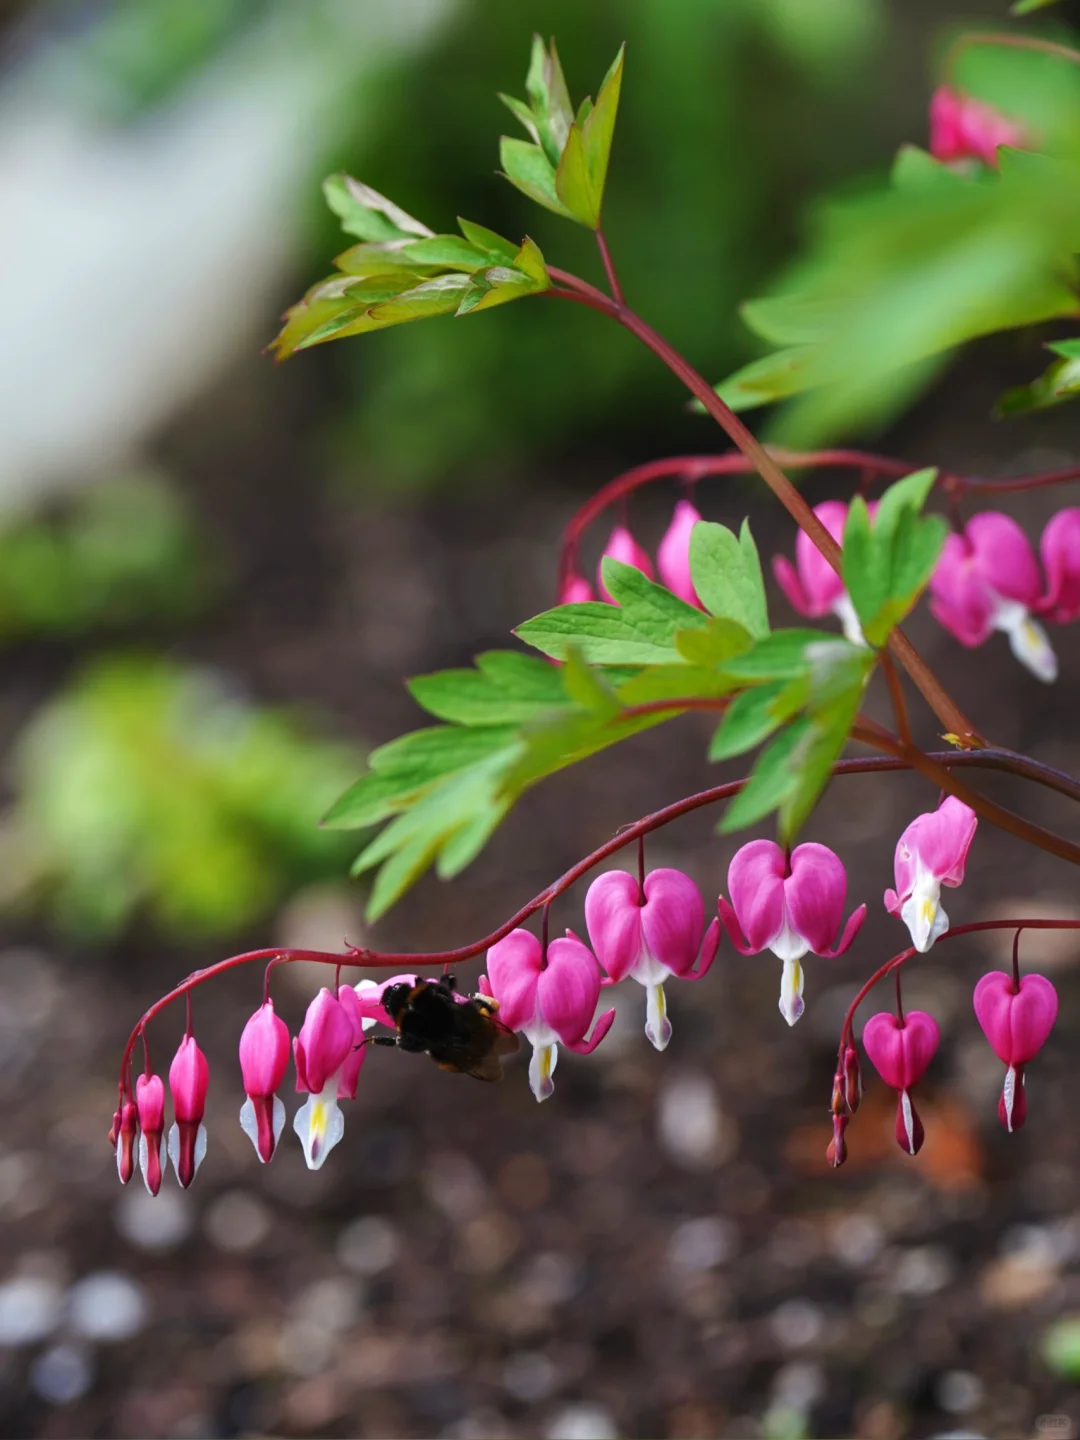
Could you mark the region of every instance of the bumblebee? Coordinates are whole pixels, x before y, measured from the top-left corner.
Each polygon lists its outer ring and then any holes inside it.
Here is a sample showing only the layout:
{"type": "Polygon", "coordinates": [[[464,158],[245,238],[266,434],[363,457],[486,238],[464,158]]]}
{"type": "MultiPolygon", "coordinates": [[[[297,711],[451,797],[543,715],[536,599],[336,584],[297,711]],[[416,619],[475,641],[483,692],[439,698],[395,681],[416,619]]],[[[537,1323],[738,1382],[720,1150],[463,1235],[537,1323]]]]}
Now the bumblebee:
{"type": "Polygon", "coordinates": [[[520,1049],[518,1037],[497,1020],[498,1002],[489,996],[477,995],[466,998],[457,996],[455,977],[448,973],[437,980],[421,978],[414,984],[403,982],[387,987],[382,994],[382,1004],[393,1020],[398,1033],[394,1036],[372,1036],[367,1043],[427,1054],[443,1070],[463,1073],[488,1082],[503,1079],[502,1057],[520,1049]]]}

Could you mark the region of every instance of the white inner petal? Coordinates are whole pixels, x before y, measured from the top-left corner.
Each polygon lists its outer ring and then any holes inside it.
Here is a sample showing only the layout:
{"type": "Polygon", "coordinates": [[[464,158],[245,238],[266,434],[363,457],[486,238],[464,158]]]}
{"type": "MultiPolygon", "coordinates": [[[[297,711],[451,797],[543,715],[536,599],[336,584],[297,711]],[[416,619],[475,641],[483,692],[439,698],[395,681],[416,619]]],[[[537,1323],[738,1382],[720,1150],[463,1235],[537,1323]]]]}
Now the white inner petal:
{"type": "Polygon", "coordinates": [[[552,1076],[557,1064],[558,1048],[556,1042],[538,1044],[533,1040],[533,1048],[529,1068],[529,1081],[531,1090],[538,1102],[542,1102],[552,1095],[554,1088],[552,1076]]]}
{"type": "Polygon", "coordinates": [[[785,959],[782,974],[779,1007],[781,1013],[789,1025],[793,1026],[803,1013],[805,1008],[803,999],[804,973],[802,966],[797,959],[785,959]]]}
{"type": "Polygon", "coordinates": [[[920,953],[928,952],[937,939],[949,929],[949,918],[940,903],[940,881],[919,862],[911,895],[904,901],[900,912],[901,918],[908,927],[913,944],[920,953]]]}
{"type": "Polygon", "coordinates": [[[901,1105],[905,1131],[908,1138],[908,1148],[910,1154],[915,1155],[916,1153],[914,1142],[915,1138],[913,1111],[908,1091],[905,1089],[901,1091],[901,1105]]]}
{"type": "Polygon", "coordinates": [[[1017,1073],[1015,1067],[1010,1065],[1007,1070],[1003,1090],[1003,1098],[1008,1130],[1011,1134],[1013,1130],[1012,1119],[1016,1096],[1017,1073]]]}
{"type": "Polygon", "coordinates": [[[1056,655],[1042,626],[1032,618],[1027,608],[1019,602],[1006,599],[994,594],[995,607],[991,622],[994,628],[1006,634],[1013,654],[1032,674],[1045,683],[1054,683],[1058,674],[1058,663],[1056,655]]]}
{"type": "Polygon", "coordinates": [[[337,1075],[327,1082],[321,1093],[309,1095],[306,1102],[296,1113],[293,1124],[295,1132],[300,1139],[308,1168],[313,1170],[321,1168],[328,1154],[344,1136],[344,1118],[337,1102],[337,1075]]]}
{"type": "Polygon", "coordinates": [[[770,943],[769,947],[776,956],[786,963],[801,959],[810,949],[809,942],[792,927],[788,914],[785,897],[783,908],[783,919],[780,931],[770,943]]]}
{"type": "Polygon", "coordinates": [[[662,983],[653,983],[646,986],[647,1004],[645,1031],[646,1036],[655,1049],[662,1052],[667,1046],[672,1036],[672,1026],[667,1016],[666,999],[662,983]]]}

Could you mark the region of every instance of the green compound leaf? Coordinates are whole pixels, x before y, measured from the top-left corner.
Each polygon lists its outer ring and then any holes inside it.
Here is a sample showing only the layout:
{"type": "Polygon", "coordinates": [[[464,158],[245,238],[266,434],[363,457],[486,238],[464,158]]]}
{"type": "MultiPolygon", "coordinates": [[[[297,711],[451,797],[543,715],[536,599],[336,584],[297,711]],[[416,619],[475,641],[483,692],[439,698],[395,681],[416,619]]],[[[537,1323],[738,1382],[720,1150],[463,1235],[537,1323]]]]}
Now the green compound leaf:
{"type": "Polygon", "coordinates": [[[527,196],[548,209],[596,230],[600,226],[603,198],[620,95],[625,46],[621,48],[602,83],[595,105],[586,98],[575,117],[553,40],[548,50],[539,36],[535,36],[526,87],[529,103],[504,95],[499,97],[529,133],[532,143],[504,137],[500,147],[500,159],[506,178],[527,196]]]}
{"type": "Polygon", "coordinates": [[[339,273],[318,282],[286,315],[285,324],[271,347],[279,360],[310,346],[440,315],[460,316],[545,290],[551,285],[541,251],[527,237],[519,247],[483,227],[461,220],[462,236],[436,235],[379,194],[348,176],[338,175],[326,181],[326,196],[348,232],[361,240],[336,258],[339,273]]]}
{"type": "Polygon", "coordinates": [[[766,739],[800,708],[805,698],[803,687],[782,681],[773,681],[744,691],[735,697],[713,738],[708,754],[709,761],[720,761],[749,751],[766,739]],[[785,698],[795,689],[796,699],[793,706],[785,703],[785,698]]]}
{"type": "Polygon", "coordinates": [[[936,480],[936,470],[928,469],[916,472],[886,489],[873,522],[863,499],[856,496],[849,508],[843,543],[843,577],[868,643],[877,648],[885,643],[891,630],[910,612],[930,578],[947,533],[946,522],[939,516],[920,517],[920,511],[936,480]]]}
{"type": "Polygon", "coordinates": [[[691,575],[696,593],[709,611],[715,616],[735,621],[758,640],[770,634],[765,593],[759,557],[748,524],[744,521],[738,538],[726,527],[708,522],[698,522],[691,531],[690,550],[691,575]]]}
{"type": "Polygon", "coordinates": [[[1014,4],[1010,7],[1009,14],[1015,17],[1023,16],[1047,7],[1052,4],[1058,3],[1058,0],[1015,0],[1014,4]]]}

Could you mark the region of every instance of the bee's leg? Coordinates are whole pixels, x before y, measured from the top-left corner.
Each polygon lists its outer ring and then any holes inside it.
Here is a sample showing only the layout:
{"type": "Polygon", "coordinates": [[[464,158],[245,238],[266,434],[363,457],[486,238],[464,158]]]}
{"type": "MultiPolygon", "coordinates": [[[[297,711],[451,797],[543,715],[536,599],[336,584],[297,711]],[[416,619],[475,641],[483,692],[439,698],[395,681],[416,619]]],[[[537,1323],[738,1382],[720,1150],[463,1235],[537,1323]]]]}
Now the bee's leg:
{"type": "Polygon", "coordinates": [[[391,1036],[377,1035],[373,1036],[365,1037],[363,1044],[385,1047],[398,1048],[400,1041],[400,1037],[396,1036],[391,1036]]]}
{"type": "Polygon", "coordinates": [[[448,970],[444,970],[437,983],[443,988],[452,992],[456,991],[457,987],[457,978],[455,973],[448,970]]]}

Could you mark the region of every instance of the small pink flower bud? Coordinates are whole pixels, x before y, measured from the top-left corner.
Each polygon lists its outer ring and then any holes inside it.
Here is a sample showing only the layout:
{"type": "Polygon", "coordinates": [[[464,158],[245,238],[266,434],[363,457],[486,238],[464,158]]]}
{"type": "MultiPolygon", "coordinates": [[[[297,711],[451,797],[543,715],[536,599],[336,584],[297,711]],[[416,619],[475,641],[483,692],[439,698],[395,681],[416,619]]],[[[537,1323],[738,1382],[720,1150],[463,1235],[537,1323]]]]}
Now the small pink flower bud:
{"type": "Polygon", "coordinates": [[[1060,511],[1049,521],[1042,534],[1040,548],[1047,581],[1047,591],[1038,604],[1038,608],[1056,623],[1065,623],[1080,617],[1080,508],[1070,507],[1060,511]]]}
{"type": "Polygon", "coordinates": [[[559,605],[564,605],[588,602],[596,599],[592,587],[586,578],[576,573],[571,573],[566,576],[561,585],[559,596],[559,605]]]}
{"type": "Polygon", "coordinates": [[[1013,654],[1034,676],[1048,683],[1057,678],[1057,659],[1043,628],[1030,615],[1043,604],[1041,576],[1035,554],[1023,530],[1009,516],[996,512],[983,512],[970,519],[962,534],[948,535],[930,582],[930,610],[941,625],[969,649],[983,644],[995,630],[1006,634],[1013,654]]]}
{"type": "Polygon", "coordinates": [[[977,816],[973,810],[955,797],[947,796],[935,811],[921,814],[906,828],[897,844],[894,859],[895,889],[886,889],[883,903],[890,914],[898,914],[907,926],[914,946],[921,953],[926,953],[949,927],[949,917],[939,903],[941,886],[956,888],[963,882],[967,857],[977,826],[977,816]]]}
{"type": "Polygon", "coordinates": [[[682,499],[676,505],[672,520],[659,545],[657,553],[657,568],[661,582],[677,596],[689,604],[702,608],[694,587],[691,575],[689,550],[691,534],[694,527],[702,518],[695,506],[688,500],[682,499]]]}
{"type": "Polygon", "coordinates": [[[283,1081],[290,1057],[290,1039],[287,1025],[275,1014],[272,1000],[267,1000],[246,1023],[239,1042],[239,1057],[246,1100],[240,1111],[240,1125],[252,1141],[260,1161],[267,1163],[272,1157],[284,1125],[285,1117],[284,1105],[276,1093],[283,1081]]]}
{"type": "Polygon", "coordinates": [[[933,94],[930,106],[930,153],[944,163],[976,159],[996,169],[998,163],[997,150],[1002,145],[1020,149],[1027,143],[1024,129],[988,104],[946,86],[940,86],[933,94]]]}
{"type": "MultiPolygon", "coordinates": [[[[855,610],[841,578],[832,568],[806,533],[800,530],[795,541],[795,566],[782,554],[773,558],[774,576],[793,608],[799,613],[809,618],[817,618],[832,612],[840,621],[846,638],[857,644],[865,643],[855,610]]],[[[826,501],[814,508],[814,513],[834,540],[841,544],[849,507],[840,501],[826,501]]]]}
{"type": "Polygon", "coordinates": [[[646,1036],[658,1051],[665,1049],[672,1033],[662,984],[670,975],[688,979],[700,979],[712,965],[720,940],[720,922],[714,919],[705,931],[704,905],[696,883],[679,870],[661,868],[645,876],[643,898],[636,878],[623,871],[610,871],[598,877],[590,886],[585,899],[586,926],[596,954],[611,980],[618,983],[629,975],[647,990],[646,1036]]]}
{"type": "Polygon", "coordinates": [[[1053,1027],[1058,1013],[1058,996],[1052,983],[1038,974],[1024,975],[1016,988],[1012,976],[1001,972],[990,972],[981,978],[974,991],[974,1009],[979,1023],[996,1055],[1008,1067],[1002,1096],[999,1105],[999,1117],[1010,1132],[1020,1128],[1026,1115],[1024,1067],[1041,1050],[1053,1027]]]}
{"type": "Polygon", "coordinates": [[[727,877],[731,904],[721,896],[718,901],[719,914],[737,951],[751,955],[769,949],[784,962],[779,1007],[789,1025],[794,1025],[804,1011],[802,959],[808,952],[827,958],[836,958],[849,948],[865,919],[866,905],[859,906],[849,917],[837,944],[832,944],[843,922],[847,882],[845,866],[830,848],[812,842],[798,846],[791,854],[789,863],[782,848],[765,838],[745,844],[732,859],[727,877]]]}
{"type": "Polygon", "coordinates": [[[351,986],[341,986],[337,995],[324,987],[310,1004],[299,1034],[293,1042],[298,1092],[308,1092],[309,1098],[294,1117],[294,1129],[301,1141],[309,1169],[320,1168],[330,1150],[342,1139],[345,1122],[337,1102],[341,1099],[354,1098],[359,1074],[366,1052],[363,1042],[364,1028],[364,1009],[356,991],[351,986]]]}
{"type": "Polygon", "coordinates": [[[601,599],[613,604],[617,603],[604,585],[602,571],[602,559],[609,556],[620,562],[634,567],[642,571],[650,580],[654,578],[653,566],[648,554],[638,543],[628,528],[620,524],[614,528],[605,548],[597,574],[597,587],[601,599]]]}
{"type": "Polygon", "coordinates": [[[116,1148],[117,1164],[119,1179],[123,1185],[127,1185],[133,1176],[135,1162],[134,1155],[138,1124],[137,1107],[132,1101],[123,1101],[115,1114],[113,1129],[110,1133],[116,1148]]]}
{"type": "Polygon", "coordinates": [[[159,1192],[163,1176],[160,1154],[165,1125],[165,1094],[164,1083],[159,1075],[140,1074],[136,1082],[136,1090],[138,1119],[141,1132],[139,1142],[139,1165],[147,1189],[152,1196],[156,1196],[159,1192]]]}
{"type": "Polygon", "coordinates": [[[925,1012],[911,1011],[901,1020],[890,1012],[880,1012],[868,1018],[863,1033],[863,1044],[868,1056],[885,1082],[899,1092],[896,1125],[897,1144],[911,1155],[917,1154],[924,1140],[923,1126],[910,1096],[910,1090],[924,1075],[939,1045],[940,1033],[936,1021],[925,1012]]]}
{"type": "Polygon", "coordinates": [[[206,1152],[207,1136],[203,1120],[209,1081],[209,1065],[191,1033],[182,1040],[170,1067],[169,1084],[175,1119],[168,1136],[168,1152],[181,1186],[186,1189],[190,1186],[206,1152]]]}
{"type": "Polygon", "coordinates": [[[553,1094],[552,1076],[557,1060],[558,1042],[579,1054],[590,1054],[610,1028],[616,1012],[612,1009],[596,1020],[590,1040],[583,1038],[593,1020],[601,989],[601,973],[596,958],[586,945],[570,932],[549,942],[545,964],[540,941],[529,931],[516,929],[488,950],[486,988],[499,1004],[499,1021],[510,1029],[524,1034],[531,1044],[530,1087],[539,1102],[553,1094]]]}

